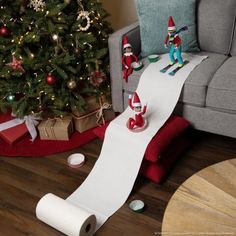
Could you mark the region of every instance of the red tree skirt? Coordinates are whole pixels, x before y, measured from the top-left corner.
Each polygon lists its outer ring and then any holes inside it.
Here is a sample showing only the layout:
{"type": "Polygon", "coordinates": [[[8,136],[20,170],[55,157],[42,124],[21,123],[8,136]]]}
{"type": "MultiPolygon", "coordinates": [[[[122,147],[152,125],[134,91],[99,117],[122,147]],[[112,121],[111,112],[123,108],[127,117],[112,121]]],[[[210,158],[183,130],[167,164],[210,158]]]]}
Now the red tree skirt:
{"type": "MultiPolygon", "coordinates": [[[[96,138],[96,136],[93,131],[94,130],[89,130],[87,131],[82,133],[76,132],[74,133],[69,141],[55,141],[41,140],[38,136],[34,142],[30,142],[30,137],[31,136],[27,135],[12,146],[7,143],[1,138],[0,139],[0,156],[17,157],[21,156],[28,157],[37,157],[44,156],[67,151],[71,150],[87,143],[95,138],[96,138]]],[[[7,117],[10,116],[7,114],[2,114],[0,117],[0,123],[5,122],[7,117]]]]}
{"type": "Polygon", "coordinates": [[[96,137],[92,130],[90,130],[81,134],[77,132],[74,133],[69,141],[53,141],[41,140],[38,138],[32,143],[30,140],[30,136],[27,135],[26,137],[12,146],[11,146],[4,141],[5,140],[0,139],[0,155],[2,156],[17,157],[21,156],[30,157],[37,157],[44,156],[67,151],[71,150],[87,143],[96,137]]]}

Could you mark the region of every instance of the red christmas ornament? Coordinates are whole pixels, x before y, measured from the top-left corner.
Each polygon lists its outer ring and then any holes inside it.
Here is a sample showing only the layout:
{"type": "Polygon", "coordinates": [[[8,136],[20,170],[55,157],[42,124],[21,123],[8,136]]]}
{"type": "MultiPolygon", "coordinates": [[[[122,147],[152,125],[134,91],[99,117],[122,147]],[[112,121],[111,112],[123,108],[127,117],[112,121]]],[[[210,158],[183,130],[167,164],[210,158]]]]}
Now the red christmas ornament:
{"type": "Polygon", "coordinates": [[[56,78],[56,77],[51,74],[48,74],[46,78],[46,80],[47,84],[51,85],[55,84],[57,79],[56,78]]]}
{"type": "Polygon", "coordinates": [[[103,71],[97,70],[93,72],[92,72],[90,76],[90,83],[95,87],[99,87],[103,82],[107,80],[107,76],[106,75],[103,71]]]}
{"type": "Polygon", "coordinates": [[[5,25],[1,27],[0,30],[0,36],[5,37],[9,36],[10,32],[7,26],[5,26],[5,25]]]}

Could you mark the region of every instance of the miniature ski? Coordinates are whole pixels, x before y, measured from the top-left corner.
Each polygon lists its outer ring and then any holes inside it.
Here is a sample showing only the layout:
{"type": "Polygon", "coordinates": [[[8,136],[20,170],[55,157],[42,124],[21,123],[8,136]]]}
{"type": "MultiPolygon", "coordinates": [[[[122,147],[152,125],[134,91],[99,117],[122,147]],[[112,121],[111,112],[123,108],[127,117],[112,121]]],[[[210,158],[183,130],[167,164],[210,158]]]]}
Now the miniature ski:
{"type": "Polygon", "coordinates": [[[187,64],[190,62],[188,61],[184,61],[184,63],[182,67],[178,67],[173,70],[168,74],[171,76],[173,76],[187,64]]]}
{"type": "Polygon", "coordinates": [[[165,67],[159,71],[162,73],[166,73],[167,69],[168,70],[177,63],[177,59],[174,64],[170,64],[165,67]]]}

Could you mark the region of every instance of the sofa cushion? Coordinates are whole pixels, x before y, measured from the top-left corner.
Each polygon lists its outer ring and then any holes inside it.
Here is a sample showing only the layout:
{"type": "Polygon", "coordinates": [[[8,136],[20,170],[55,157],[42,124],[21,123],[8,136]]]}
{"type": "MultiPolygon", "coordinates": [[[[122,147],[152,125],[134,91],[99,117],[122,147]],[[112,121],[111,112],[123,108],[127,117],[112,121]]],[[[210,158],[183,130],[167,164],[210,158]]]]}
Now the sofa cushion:
{"type": "Polygon", "coordinates": [[[232,56],[236,56],[236,24],[235,22],[234,36],[232,40],[232,45],[230,53],[232,56]]]}
{"type": "Polygon", "coordinates": [[[236,57],[231,57],[219,68],[209,85],[207,96],[206,105],[209,107],[224,111],[226,110],[231,111],[231,112],[236,111],[236,57]]]}
{"type": "MultiPolygon", "coordinates": [[[[213,76],[218,68],[223,64],[227,57],[221,54],[212,53],[206,52],[200,52],[199,55],[208,55],[208,58],[205,60],[192,71],[189,76],[185,82],[179,101],[186,103],[195,105],[200,106],[205,106],[206,93],[207,87],[213,76]]],[[[135,71],[129,78],[127,83],[123,80],[123,88],[127,93],[131,93],[135,91],[138,85],[139,79],[141,75],[149,63],[147,59],[144,59],[143,62],[145,66],[142,70],[138,71],[139,72],[135,71]]],[[[125,104],[126,106],[126,101],[125,104]]]]}
{"type": "Polygon", "coordinates": [[[207,87],[214,75],[216,71],[224,62],[227,58],[227,57],[221,54],[212,53],[208,52],[201,52],[200,55],[206,55],[209,57],[206,59],[191,72],[184,85],[179,101],[183,102],[184,103],[191,104],[199,106],[205,106],[206,101],[206,97],[207,87]]]}
{"type": "Polygon", "coordinates": [[[233,30],[236,5],[236,0],[199,0],[198,9],[198,37],[200,49],[204,51],[208,51],[218,53],[227,54],[229,53],[232,34],[233,30]]]}
{"type": "Polygon", "coordinates": [[[164,41],[167,34],[168,21],[168,17],[172,16],[176,24],[177,29],[178,29],[186,25],[189,27],[189,31],[181,33],[182,43],[182,51],[199,51],[196,34],[196,0],[156,0],[136,0],[136,5],[139,19],[140,27],[141,39],[142,51],[142,55],[145,56],[156,53],[164,53],[168,51],[164,46],[164,41]]]}

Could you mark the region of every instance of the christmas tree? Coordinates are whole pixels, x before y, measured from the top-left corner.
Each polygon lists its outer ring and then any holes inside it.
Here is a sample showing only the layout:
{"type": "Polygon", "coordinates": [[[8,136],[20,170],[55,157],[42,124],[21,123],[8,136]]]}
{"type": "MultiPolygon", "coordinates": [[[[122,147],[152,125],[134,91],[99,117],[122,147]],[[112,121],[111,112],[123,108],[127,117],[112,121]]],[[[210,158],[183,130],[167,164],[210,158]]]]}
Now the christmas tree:
{"type": "Polygon", "coordinates": [[[0,0],[0,111],[6,112],[10,108],[17,117],[22,117],[26,115],[35,115],[52,114],[56,116],[70,112],[74,109],[83,109],[85,106],[85,97],[94,94],[98,95],[106,93],[109,89],[108,74],[108,55],[107,42],[108,36],[111,31],[110,25],[105,19],[108,15],[98,0],[20,0],[16,1],[0,0]]]}

